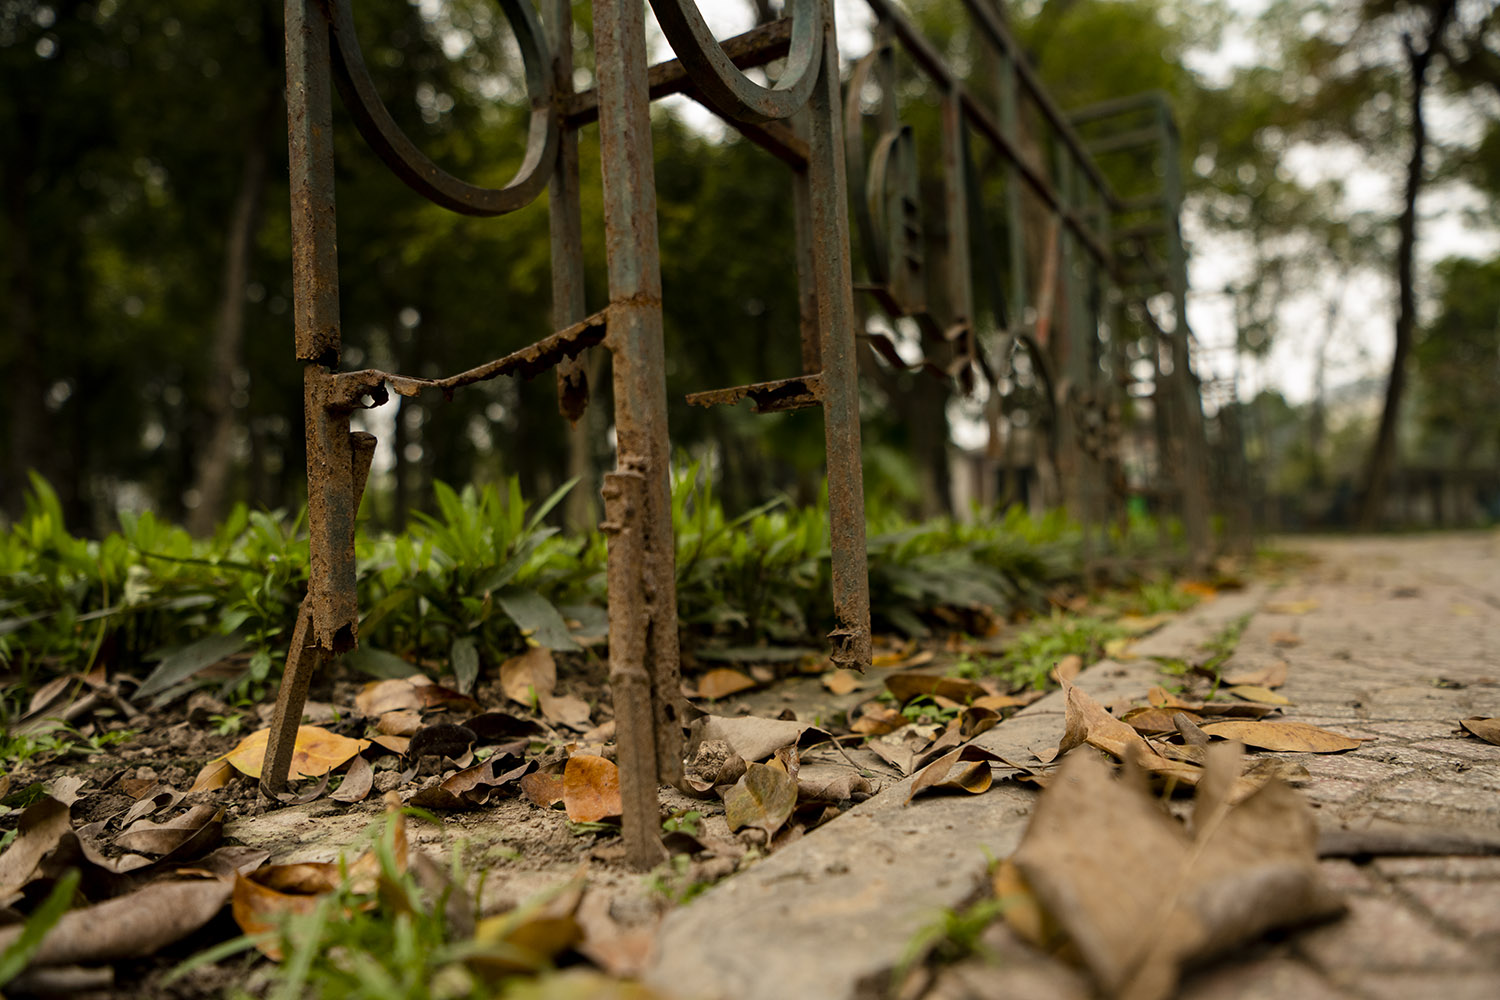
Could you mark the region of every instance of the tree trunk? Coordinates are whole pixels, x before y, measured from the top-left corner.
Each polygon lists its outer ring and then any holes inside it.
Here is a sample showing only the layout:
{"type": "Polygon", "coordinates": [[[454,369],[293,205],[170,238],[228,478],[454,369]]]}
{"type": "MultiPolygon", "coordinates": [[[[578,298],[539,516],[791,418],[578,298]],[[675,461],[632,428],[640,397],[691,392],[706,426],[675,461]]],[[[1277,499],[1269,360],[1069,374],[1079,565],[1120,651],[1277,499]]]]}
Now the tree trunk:
{"type": "Polygon", "coordinates": [[[1399,222],[1399,240],[1396,262],[1398,294],[1398,312],[1395,324],[1395,344],[1384,405],[1377,435],[1368,463],[1358,524],[1360,530],[1374,530],[1379,523],[1389,477],[1395,458],[1400,407],[1405,388],[1407,363],[1412,347],[1417,317],[1414,286],[1414,250],[1416,239],[1417,201],[1424,178],[1424,157],[1427,139],[1422,103],[1426,82],[1426,72],[1445,25],[1453,11],[1455,0],[1442,0],[1434,10],[1423,48],[1418,52],[1409,35],[1402,37],[1411,76],[1410,112],[1412,119],[1412,147],[1408,165],[1403,209],[1399,222]]]}
{"type": "Polygon", "coordinates": [[[261,213],[267,173],[266,143],[271,107],[268,102],[252,121],[245,138],[242,170],[229,224],[222,269],[220,300],[214,325],[209,390],[204,402],[211,423],[206,446],[200,450],[193,478],[198,503],[189,513],[188,528],[196,536],[208,536],[225,513],[228,483],[233,466],[233,441],[239,418],[233,398],[236,391],[235,377],[241,366],[245,316],[245,294],[261,213]]]}

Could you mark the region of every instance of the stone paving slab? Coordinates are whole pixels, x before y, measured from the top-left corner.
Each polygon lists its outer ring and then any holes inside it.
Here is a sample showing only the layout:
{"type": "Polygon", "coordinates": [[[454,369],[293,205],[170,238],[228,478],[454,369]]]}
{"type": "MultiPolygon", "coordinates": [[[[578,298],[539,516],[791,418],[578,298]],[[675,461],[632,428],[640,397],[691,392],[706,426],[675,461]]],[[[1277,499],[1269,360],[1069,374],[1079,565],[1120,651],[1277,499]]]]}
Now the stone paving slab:
{"type": "MultiPolygon", "coordinates": [[[[981,796],[927,797],[908,807],[909,777],[670,914],[657,935],[656,959],[645,977],[648,984],[672,995],[697,1000],[776,1000],[881,997],[914,936],[948,910],[967,904],[982,892],[989,858],[1007,857],[1020,842],[1036,793],[1005,782],[981,796]]],[[[1063,733],[1064,711],[1061,692],[1054,692],[973,741],[991,752],[1024,759],[1031,749],[1055,748],[1063,733]]],[[[1265,593],[1260,587],[1225,596],[1168,625],[1150,638],[1159,655],[1190,656],[1227,624],[1252,611],[1265,593]]],[[[1140,693],[1159,680],[1156,662],[1138,658],[1127,663],[1104,661],[1081,673],[1077,685],[1102,702],[1140,693]]]]}
{"type": "MultiPolygon", "coordinates": [[[[1103,703],[1140,695],[1159,678],[1151,656],[1188,657],[1231,622],[1251,614],[1234,657],[1236,667],[1288,662],[1287,717],[1374,739],[1341,755],[1297,755],[1313,776],[1304,788],[1325,830],[1405,830],[1415,841],[1500,836],[1500,749],[1463,734],[1456,723],[1465,716],[1500,716],[1500,533],[1297,542],[1320,561],[1279,588],[1224,594],[1135,645],[1138,660],[1100,663],[1082,674],[1079,685],[1103,703]]],[[[673,996],[711,1000],[885,997],[892,973],[919,929],[981,893],[987,857],[1009,854],[1023,834],[1035,794],[1006,783],[978,797],[924,799],[906,808],[907,779],[674,913],[663,926],[648,982],[673,996]]],[[[1251,948],[1187,976],[1179,994],[1191,1000],[1500,999],[1500,858],[1441,856],[1324,860],[1323,872],[1348,898],[1346,918],[1251,948]]],[[[1001,939],[998,965],[972,959],[943,970],[925,996],[932,1000],[1087,997],[1088,987],[1075,971],[1001,939]]],[[[1003,755],[1056,745],[1063,726],[1062,698],[1054,693],[975,741],[1003,755]]]]}

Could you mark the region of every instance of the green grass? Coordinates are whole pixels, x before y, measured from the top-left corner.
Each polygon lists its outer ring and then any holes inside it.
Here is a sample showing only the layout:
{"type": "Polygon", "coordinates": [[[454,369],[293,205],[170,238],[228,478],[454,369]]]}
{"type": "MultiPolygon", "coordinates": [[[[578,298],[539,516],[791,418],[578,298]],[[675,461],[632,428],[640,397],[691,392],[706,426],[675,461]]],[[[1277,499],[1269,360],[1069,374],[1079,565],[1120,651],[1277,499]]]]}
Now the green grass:
{"type": "Polygon", "coordinates": [[[1037,620],[1020,631],[1007,645],[1005,652],[1000,656],[984,658],[966,657],[952,672],[963,677],[997,677],[1014,688],[1029,687],[1040,689],[1047,685],[1049,673],[1064,656],[1079,655],[1087,665],[1105,657],[1105,644],[1130,634],[1122,627],[1104,618],[1071,615],[1055,612],[1051,617],[1037,620]]]}

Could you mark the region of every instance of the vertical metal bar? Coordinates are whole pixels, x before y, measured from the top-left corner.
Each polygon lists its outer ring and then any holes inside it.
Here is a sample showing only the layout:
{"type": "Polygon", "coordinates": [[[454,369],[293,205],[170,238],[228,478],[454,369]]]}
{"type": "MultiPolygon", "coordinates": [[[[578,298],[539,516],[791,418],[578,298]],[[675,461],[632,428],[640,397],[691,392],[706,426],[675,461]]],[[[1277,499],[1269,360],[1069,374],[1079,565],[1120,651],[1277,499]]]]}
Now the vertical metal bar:
{"type": "Polygon", "coordinates": [[[352,486],[353,451],[350,447],[347,414],[340,419],[326,409],[323,391],[329,376],[324,366],[337,363],[341,347],[334,192],[329,26],[318,0],[287,0],[285,11],[289,161],[295,342],[295,355],[304,362],[304,404],[309,486],[310,572],[308,591],[299,611],[262,764],[261,787],[272,795],[285,789],[298,725],[313,675],[339,644],[354,642],[350,620],[358,620],[353,603],[353,513],[340,516],[340,504],[349,505],[350,497],[329,496],[330,473],[346,495],[352,486]],[[349,587],[329,587],[328,583],[348,575],[349,587]],[[344,534],[348,535],[348,557],[340,556],[344,534]],[[342,469],[328,469],[328,463],[342,461],[342,469]]]}
{"type": "Polygon", "coordinates": [[[287,0],[285,9],[292,243],[292,260],[296,356],[305,362],[336,363],[341,348],[340,337],[329,45],[329,27],[319,0],[287,0]]]}
{"type": "Polygon", "coordinates": [[[668,856],[661,842],[657,781],[644,779],[657,773],[652,681],[647,665],[647,632],[641,626],[648,614],[643,507],[649,478],[636,470],[606,473],[603,491],[606,518],[603,527],[608,537],[609,641],[609,676],[616,717],[616,746],[621,779],[623,839],[628,862],[639,869],[648,869],[668,856]]]}
{"type": "Polygon", "coordinates": [[[817,291],[822,337],[821,347],[835,622],[833,660],[839,665],[862,669],[870,663],[870,616],[851,264],[849,257],[850,235],[843,142],[839,126],[841,99],[833,0],[823,0],[824,48],[819,78],[808,106],[808,171],[798,182],[808,184],[813,228],[817,291]]]}
{"type": "MultiPolygon", "coordinates": [[[[645,652],[651,675],[657,778],[674,784],[682,779],[682,722],[673,540],[669,484],[669,453],[663,349],[659,250],[644,32],[644,5],[638,0],[598,0],[594,9],[605,232],[610,294],[608,346],[612,352],[618,463],[621,472],[640,472],[645,478],[639,510],[632,517],[639,530],[646,617],[621,625],[627,630],[646,629],[645,652]]],[[[612,633],[611,642],[635,643],[638,637],[612,633]]],[[[623,790],[647,775],[622,775],[623,790]]]]}

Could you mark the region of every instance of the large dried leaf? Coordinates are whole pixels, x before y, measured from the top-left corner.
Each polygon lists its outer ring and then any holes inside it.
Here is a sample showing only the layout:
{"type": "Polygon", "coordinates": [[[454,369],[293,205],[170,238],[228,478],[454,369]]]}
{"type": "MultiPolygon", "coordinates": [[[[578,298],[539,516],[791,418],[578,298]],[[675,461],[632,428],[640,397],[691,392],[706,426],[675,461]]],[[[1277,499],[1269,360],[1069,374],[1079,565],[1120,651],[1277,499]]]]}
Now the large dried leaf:
{"type": "Polygon", "coordinates": [[[1226,671],[1223,675],[1223,683],[1232,686],[1255,686],[1268,689],[1280,687],[1286,682],[1289,666],[1286,661],[1277,661],[1267,666],[1259,668],[1242,668],[1226,671]]]}
{"type": "Polygon", "coordinates": [[[970,707],[985,708],[997,711],[1011,707],[1023,707],[1031,704],[1045,696],[1047,692],[1039,690],[1032,690],[1014,694],[986,695],[973,701],[970,707]]]}
{"type": "Polygon", "coordinates": [[[623,811],[618,768],[613,762],[595,755],[578,754],[569,758],[563,772],[563,800],[568,819],[574,822],[593,822],[621,815],[623,811]]]}
{"type": "Polygon", "coordinates": [[[1292,790],[1273,782],[1237,806],[1229,805],[1223,788],[1232,784],[1238,763],[1221,758],[1210,762],[1206,804],[1196,814],[1193,837],[1135,784],[1112,779],[1106,765],[1092,753],[1073,753],[1042,796],[1014,861],[1048,913],[1065,930],[1104,994],[1129,1000],[1161,1000],[1173,993],[1181,965],[1255,938],[1268,930],[1338,913],[1342,903],[1322,884],[1316,857],[1316,826],[1309,807],[1292,790]]]}
{"type": "Polygon", "coordinates": [[[227,759],[221,758],[209,762],[201,769],[189,790],[189,794],[214,790],[225,786],[239,774],[237,770],[227,759]]]}
{"type": "Polygon", "coordinates": [[[403,709],[383,713],[378,718],[376,724],[376,731],[382,735],[410,737],[422,727],[422,718],[419,711],[412,709],[403,709]]]}
{"type": "Polygon", "coordinates": [[[369,718],[379,717],[391,712],[405,710],[417,710],[423,707],[424,702],[417,685],[408,678],[371,681],[365,684],[355,698],[356,706],[363,715],[369,718]]]}
{"type": "Polygon", "coordinates": [[[527,761],[496,773],[496,767],[514,763],[514,758],[502,761],[492,757],[481,764],[456,772],[437,785],[419,792],[410,801],[417,806],[450,810],[473,808],[487,803],[496,789],[520,780],[535,768],[535,761],[527,761]]]}
{"type": "Polygon", "coordinates": [[[550,723],[583,732],[592,726],[591,710],[586,700],[574,695],[559,695],[549,692],[539,695],[539,707],[542,714],[550,723]]]}
{"type": "MultiPolygon", "coordinates": [[[[289,774],[292,779],[321,776],[346,763],[369,745],[369,740],[358,740],[336,734],[316,726],[300,726],[296,734],[289,774]]],[[[269,736],[269,729],[262,729],[246,737],[224,758],[239,771],[252,778],[259,778],[269,736]]]]}
{"type": "Polygon", "coordinates": [[[337,790],[330,795],[331,799],[348,804],[356,803],[365,799],[373,788],[374,773],[369,763],[361,756],[356,756],[352,762],[346,775],[337,790]]]}
{"type": "Polygon", "coordinates": [[[1491,718],[1471,717],[1461,721],[1460,725],[1466,730],[1476,736],[1490,743],[1500,745],[1500,718],[1491,718]]]}
{"type": "Polygon", "coordinates": [[[822,686],[831,693],[837,696],[849,694],[856,690],[862,682],[860,675],[846,669],[839,669],[823,675],[820,679],[822,686]]]}
{"type": "Polygon", "coordinates": [[[747,762],[764,760],[782,747],[800,745],[831,739],[830,733],[809,724],[794,721],[751,717],[727,717],[708,715],[692,722],[689,744],[689,757],[699,744],[711,740],[723,740],[729,749],[747,762]]]}
{"type": "Polygon", "coordinates": [[[71,831],[70,811],[67,805],[49,796],[41,799],[26,808],[19,820],[17,837],[0,858],[0,904],[26,885],[44,857],[56,848],[63,837],[71,831]]]}
{"type": "Polygon", "coordinates": [[[564,801],[563,779],[561,775],[542,772],[534,772],[521,777],[520,784],[521,792],[535,804],[544,808],[551,808],[564,801]]]}
{"type": "Polygon", "coordinates": [[[501,664],[500,675],[501,687],[508,698],[527,707],[534,705],[543,693],[551,694],[556,685],[556,666],[551,650],[544,647],[539,646],[529,648],[521,655],[508,659],[501,664]]]}
{"type": "Polygon", "coordinates": [[[962,751],[954,750],[923,768],[913,780],[907,799],[908,803],[919,794],[936,790],[959,791],[971,794],[981,794],[990,788],[993,780],[991,767],[987,760],[960,760],[962,751]]]}
{"type": "Polygon", "coordinates": [[[710,699],[721,699],[759,686],[758,682],[743,672],[729,668],[716,668],[705,673],[697,680],[697,693],[699,697],[710,699]]]}
{"type": "Polygon", "coordinates": [[[1364,740],[1345,736],[1307,723],[1252,721],[1225,721],[1205,724],[1201,728],[1204,733],[1224,739],[1239,740],[1247,745],[1277,752],[1293,752],[1334,753],[1357,749],[1364,740]]]}
{"type": "Polygon", "coordinates": [[[1084,665],[1082,657],[1076,654],[1068,654],[1060,659],[1051,672],[1052,678],[1059,683],[1063,680],[1073,681],[1082,670],[1084,665]]]}
{"type": "Polygon", "coordinates": [[[961,704],[969,703],[990,693],[978,683],[969,680],[915,672],[905,672],[888,675],[884,682],[898,702],[903,704],[920,695],[945,697],[961,704]]]}
{"type": "Polygon", "coordinates": [[[1061,683],[1065,696],[1065,731],[1059,747],[1059,753],[1065,753],[1082,744],[1087,743],[1120,759],[1124,759],[1130,747],[1139,746],[1149,750],[1140,734],[1127,723],[1110,715],[1106,709],[1081,689],[1064,679],[1061,683]]]}
{"type": "MultiPolygon", "coordinates": [[[[376,889],[381,867],[377,853],[371,849],[347,866],[339,862],[306,862],[260,868],[252,871],[237,870],[232,887],[232,913],[237,924],[248,936],[274,931],[286,915],[311,913],[320,897],[337,889],[347,873],[352,891],[369,894],[376,889]]],[[[407,834],[399,794],[393,791],[386,794],[385,807],[393,827],[392,853],[398,871],[405,871],[409,863],[407,834]]],[[[273,961],[281,958],[279,942],[273,937],[256,947],[273,961]]]]}
{"type": "Polygon", "coordinates": [[[596,965],[614,977],[637,978],[642,975],[652,954],[656,928],[652,925],[624,927],[615,920],[610,912],[613,894],[605,890],[591,889],[586,891],[574,914],[583,938],[576,946],[577,950],[596,965]]]}
{"type": "Polygon", "coordinates": [[[791,815],[797,804],[798,791],[796,779],[778,768],[756,763],[749,763],[745,774],[724,794],[725,816],[731,831],[749,827],[761,829],[771,838],[791,815]]]}
{"type": "MultiPolygon", "coordinates": [[[[151,956],[204,926],[221,910],[231,894],[230,884],[218,878],[155,882],[132,894],[65,914],[48,934],[32,958],[32,966],[54,966],[94,964],[151,956]]],[[[10,946],[24,929],[19,925],[0,930],[0,951],[10,946]]]]}
{"type": "Polygon", "coordinates": [[[1295,704],[1293,701],[1268,688],[1254,685],[1237,685],[1223,689],[1228,694],[1247,702],[1279,706],[1289,706],[1295,704]]]}
{"type": "Polygon", "coordinates": [[[908,725],[909,721],[900,711],[884,706],[877,702],[870,702],[862,707],[859,713],[850,724],[850,730],[855,733],[867,736],[884,736],[908,725]]]}
{"type": "Polygon", "coordinates": [[[799,768],[795,776],[799,802],[823,802],[836,804],[859,797],[868,797],[873,790],[869,780],[848,766],[832,765],[806,765],[799,768]]]}
{"type": "Polygon", "coordinates": [[[481,920],[475,928],[474,943],[479,949],[467,959],[470,967],[487,978],[494,979],[519,973],[536,972],[550,968],[558,956],[579,942],[582,932],[575,915],[582,897],[582,882],[575,880],[503,914],[481,920]]]}
{"type": "Polygon", "coordinates": [[[1193,723],[1201,722],[1200,716],[1177,709],[1159,708],[1155,706],[1149,706],[1132,709],[1120,718],[1141,734],[1155,735],[1177,731],[1175,719],[1178,715],[1193,723]]]}
{"type": "Polygon", "coordinates": [[[148,855],[168,855],[188,847],[194,855],[204,853],[221,840],[224,811],[209,805],[197,805],[179,817],[160,824],[143,818],[116,837],[115,844],[121,849],[148,855]]]}

